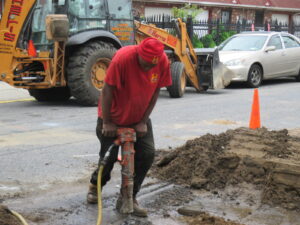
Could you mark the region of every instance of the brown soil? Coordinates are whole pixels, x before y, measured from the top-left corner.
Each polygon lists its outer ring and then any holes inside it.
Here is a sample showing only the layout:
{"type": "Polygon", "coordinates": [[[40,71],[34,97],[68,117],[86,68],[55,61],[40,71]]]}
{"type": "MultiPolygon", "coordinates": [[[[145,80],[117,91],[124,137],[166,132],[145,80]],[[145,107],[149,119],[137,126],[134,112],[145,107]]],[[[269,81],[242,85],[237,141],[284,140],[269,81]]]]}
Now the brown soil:
{"type": "Polygon", "coordinates": [[[204,213],[200,215],[195,217],[186,217],[184,218],[185,222],[189,225],[241,225],[241,224],[230,221],[225,221],[224,219],[217,217],[215,217],[203,212],[204,213]]]}
{"type": "Polygon", "coordinates": [[[289,209],[300,209],[300,138],[289,135],[287,130],[269,131],[265,128],[254,130],[243,128],[239,128],[216,135],[207,134],[201,137],[188,141],[182,146],[171,151],[162,151],[157,153],[158,161],[157,165],[153,167],[151,175],[175,183],[188,185],[196,189],[204,189],[209,190],[222,189],[229,185],[237,185],[243,182],[256,184],[259,189],[263,190],[263,194],[261,202],[276,206],[280,206],[289,209]]]}
{"type": "Polygon", "coordinates": [[[0,205],[0,225],[22,225],[20,221],[16,218],[6,206],[0,205]]]}
{"type": "Polygon", "coordinates": [[[222,218],[214,216],[212,216],[206,212],[193,208],[189,208],[183,207],[178,209],[178,213],[185,216],[182,218],[181,218],[186,224],[191,225],[242,225],[244,224],[237,223],[230,220],[225,220],[222,218]]]}

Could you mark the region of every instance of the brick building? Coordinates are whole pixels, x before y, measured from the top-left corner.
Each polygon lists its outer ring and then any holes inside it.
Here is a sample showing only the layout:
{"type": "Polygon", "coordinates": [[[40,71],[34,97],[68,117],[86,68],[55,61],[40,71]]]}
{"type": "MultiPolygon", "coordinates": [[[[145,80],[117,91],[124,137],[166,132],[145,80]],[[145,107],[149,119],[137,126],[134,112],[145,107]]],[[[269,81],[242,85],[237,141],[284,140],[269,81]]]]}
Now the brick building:
{"type": "Polygon", "coordinates": [[[161,14],[171,15],[171,8],[176,7],[180,8],[186,4],[191,4],[196,5],[204,10],[196,18],[200,20],[215,19],[219,19],[223,22],[235,22],[238,20],[245,20],[250,23],[254,23],[256,26],[260,26],[266,22],[277,21],[287,25],[294,23],[300,26],[300,0],[180,0],[133,0],[133,6],[142,16],[149,16],[161,14]]]}

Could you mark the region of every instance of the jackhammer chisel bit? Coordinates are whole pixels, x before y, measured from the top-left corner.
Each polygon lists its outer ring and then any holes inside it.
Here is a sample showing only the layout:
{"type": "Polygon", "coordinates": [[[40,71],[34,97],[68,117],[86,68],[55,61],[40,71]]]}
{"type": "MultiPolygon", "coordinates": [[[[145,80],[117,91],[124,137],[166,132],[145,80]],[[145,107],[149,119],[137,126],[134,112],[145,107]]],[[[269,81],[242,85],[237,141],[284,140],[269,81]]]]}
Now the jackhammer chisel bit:
{"type": "Polygon", "coordinates": [[[134,129],[130,128],[119,128],[118,131],[118,138],[115,142],[115,144],[117,144],[121,146],[121,152],[122,158],[121,162],[122,168],[121,172],[122,174],[122,183],[121,188],[122,204],[120,210],[120,212],[124,214],[128,214],[133,212],[133,183],[134,183],[133,179],[134,175],[134,156],[135,152],[134,147],[134,143],[136,140],[136,134],[134,129]]]}

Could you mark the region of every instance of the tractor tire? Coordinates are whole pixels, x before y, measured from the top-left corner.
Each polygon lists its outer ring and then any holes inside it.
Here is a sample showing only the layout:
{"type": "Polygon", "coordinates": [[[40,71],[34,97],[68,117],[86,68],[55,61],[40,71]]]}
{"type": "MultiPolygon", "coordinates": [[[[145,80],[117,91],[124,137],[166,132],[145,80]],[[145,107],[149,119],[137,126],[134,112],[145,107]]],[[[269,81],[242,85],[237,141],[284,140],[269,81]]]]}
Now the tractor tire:
{"type": "Polygon", "coordinates": [[[100,91],[103,87],[106,71],[116,50],[111,44],[100,41],[92,41],[94,42],[89,42],[83,45],[75,52],[69,57],[69,62],[67,66],[67,80],[71,93],[80,104],[88,106],[92,106],[97,105],[100,91]]]}
{"type": "Polygon", "coordinates": [[[250,68],[248,74],[247,86],[251,88],[257,88],[261,85],[263,78],[263,72],[262,67],[257,64],[253,64],[250,68]]]}
{"type": "Polygon", "coordinates": [[[172,84],[171,86],[167,87],[168,93],[169,91],[169,96],[173,98],[178,98],[182,97],[185,91],[186,85],[186,75],[184,69],[184,64],[180,62],[173,62],[171,65],[172,84]]]}
{"type": "Polygon", "coordinates": [[[68,87],[55,87],[57,88],[43,89],[30,89],[28,90],[30,95],[34,97],[37,101],[41,102],[54,101],[67,101],[70,97],[71,96],[68,87]]]}

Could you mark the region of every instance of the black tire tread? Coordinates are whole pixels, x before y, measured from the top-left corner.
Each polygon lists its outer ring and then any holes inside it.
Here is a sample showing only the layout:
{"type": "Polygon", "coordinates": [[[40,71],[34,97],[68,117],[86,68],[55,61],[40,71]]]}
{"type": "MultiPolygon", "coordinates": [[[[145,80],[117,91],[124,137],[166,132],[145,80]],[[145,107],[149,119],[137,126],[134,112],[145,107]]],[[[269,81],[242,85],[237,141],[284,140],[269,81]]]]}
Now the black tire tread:
{"type": "Polygon", "coordinates": [[[113,56],[116,50],[112,44],[100,41],[92,41],[94,42],[89,42],[80,47],[73,55],[69,57],[69,62],[67,68],[67,74],[68,86],[70,87],[71,95],[75,97],[78,102],[83,105],[91,105],[89,106],[97,105],[100,92],[96,92],[96,88],[90,83],[92,82],[87,82],[86,76],[89,76],[90,74],[86,75],[86,67],[89,62],[89,58],[98,52],[100,52],[110,58],[113,56]]]}
{"type": "Polygon", "coordinates": [[[172,84],[172,85],[167,88],[169,93],[170,97],[175,98],[179,98],[183,96],[184,92],[184,90],[181,90],[181,75],[184,69],[184,64],[180,62],[173,62],[171,65],[172,84]]]}
{"type": "Polygon", "coordinates": [[[250,67],[248,75],[247,86],[251,88],[257,88],[261,85],[263,78],[263,70],[260,65],[256,64],[254,64],[250,67]],[[250,80],[250,76],[249,78],[250,72],[253,67],[258,67],[260,69],[261,73],[261,79],[259,83],[260,84],[254,85],[250,80]]]}

